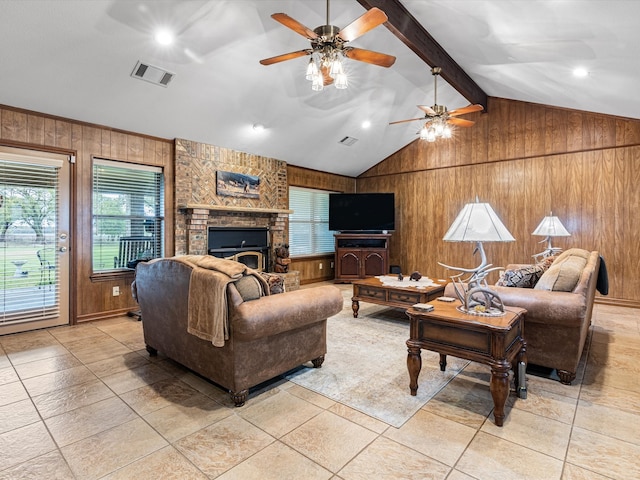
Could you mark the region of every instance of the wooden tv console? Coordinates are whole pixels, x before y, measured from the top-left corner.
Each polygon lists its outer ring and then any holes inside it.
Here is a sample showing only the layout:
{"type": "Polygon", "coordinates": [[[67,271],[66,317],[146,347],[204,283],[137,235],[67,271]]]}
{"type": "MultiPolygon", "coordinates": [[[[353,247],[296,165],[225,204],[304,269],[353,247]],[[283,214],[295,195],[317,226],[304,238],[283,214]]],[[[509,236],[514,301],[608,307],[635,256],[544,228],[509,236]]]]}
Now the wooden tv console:
{"type": "Polygon", "coordinates": [[[364,278],[387,274],[389,267],[389,239],[392,234],[384,233],[377,234],[355,233],[341,233],[335,235],[335,283],[345,283],[364,278]]]}

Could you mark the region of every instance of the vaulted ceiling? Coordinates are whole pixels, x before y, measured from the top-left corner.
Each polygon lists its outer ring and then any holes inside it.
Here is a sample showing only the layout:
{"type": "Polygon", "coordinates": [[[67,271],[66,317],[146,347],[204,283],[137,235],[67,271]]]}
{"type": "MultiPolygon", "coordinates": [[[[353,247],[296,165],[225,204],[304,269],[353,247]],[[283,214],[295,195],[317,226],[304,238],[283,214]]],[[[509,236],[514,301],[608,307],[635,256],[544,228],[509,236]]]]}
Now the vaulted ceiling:
{"type": "Polygon", "coordinates": [[[636,49],[640,41],[640,1],[634,0],[330,0],[330,23],[342,28],[374,5],[388,12],[389,22],[368,32],[349,45],[397,56],[391,69],[348,60],[349,88],[343,91],[330,87],[315,93],[304,78],[306,57],[267,66],[259,65],[260,59],[309,47],[309,41],[269,17],[282,11],[312,29],[326,23],[326,0],[3,0],[0,5],[0,104],[165,138],[183,138],[283,160],[294,165],[351,176],[356,176],[416,139],[420,122],[388,126],[391,121],[423,116],[415,105],[433,105],[434,95],[430,66],[443,66],[443,80],[438,83],[438,102],[452,109],[462,107],[486,95],[640,119],[640,95],[636,94],[640,71],[636,49]],[[176,74],[166,88],[135,79],[131,75],[138,60],[176,74]],[[165,48],[153,41],[156,27],[172,28],[176,34],[176,44],[165,48]],[[583,78],[573,77],[572,70],[582,66],[589,74],[583,78]],[[346,137],[358,140],[349,147],[339,142],[346,137]],[[263,131],[254,130],[255,123],[265,126],[263,131]]]}

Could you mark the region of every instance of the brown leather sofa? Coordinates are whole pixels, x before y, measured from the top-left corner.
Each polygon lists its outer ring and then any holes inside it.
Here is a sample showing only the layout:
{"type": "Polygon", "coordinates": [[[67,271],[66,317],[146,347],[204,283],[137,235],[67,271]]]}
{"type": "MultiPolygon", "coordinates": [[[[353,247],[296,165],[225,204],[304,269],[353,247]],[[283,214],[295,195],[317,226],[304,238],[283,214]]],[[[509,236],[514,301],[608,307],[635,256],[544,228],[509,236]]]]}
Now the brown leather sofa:
{"type": "MultiPolygon", "coordinates": [[[[554,369],[563,384],[570,384],[576,377],[577,369],[584,347],[590,325],[600,261],[600,257],[597,251],[589,252],[578,249],[570,249],[558,256],[547,270],[542,275],[533,288],[525,288],[496,285],[489,287],[498,293],[504,305],[521,307],[527,310],[524,332],[528,363],[554,369]],[[557,291],[548,289],[556,287],[563,281],[563,273],[553,278],[546,274],[557,275],[563,264],[573,254],[577,254],[586,260],[583,269],[577,272],[575,286],[568,291],[557,291]]],[[[445,289],[445,295],[455,297],[455,291],[451,283],[445,289]]],[[[523,265],[507,265],[506,271],[514,271],[522,269],[523,265]]]]}
{"type": "MultiPolygon", "coordinates": [[[[326,352],[326,320],[343,308],[343,296],[335,286],[323,286],[264,296],[245,302],[233,281],[226,284],[228,337],[220,348],[210,342],[187,332],[189,308],[189,292],[193,272],[201,267],[179,256],[141,263],[137,267],[133,291],[141,310],[145,342],[150,355],[161,353],[228,390],[236,406],[245,404],[249,388],[273,378],[309,361],[317,368],[321,366],[326,352]]],[[[210,295],[215,295],[215,286],[211,285],[210,295]]]]}

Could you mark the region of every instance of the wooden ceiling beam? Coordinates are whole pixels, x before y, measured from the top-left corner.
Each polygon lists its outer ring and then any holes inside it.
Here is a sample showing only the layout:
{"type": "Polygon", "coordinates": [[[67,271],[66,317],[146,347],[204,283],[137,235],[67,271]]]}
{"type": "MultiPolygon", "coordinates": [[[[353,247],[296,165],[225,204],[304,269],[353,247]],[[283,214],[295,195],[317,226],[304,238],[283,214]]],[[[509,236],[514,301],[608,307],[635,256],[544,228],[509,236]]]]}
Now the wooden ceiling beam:
{"type": "Polygon", "coordinates": [[[425,62],[430,67],[442,67],[440,76],[472,104],[481,104],[487,112],[487,95],[469,76],[413,16],[408,11],[398,0],[356,0],[367,10],[377,7],[384,11],[388,18],[385,26],[425,62]]]}

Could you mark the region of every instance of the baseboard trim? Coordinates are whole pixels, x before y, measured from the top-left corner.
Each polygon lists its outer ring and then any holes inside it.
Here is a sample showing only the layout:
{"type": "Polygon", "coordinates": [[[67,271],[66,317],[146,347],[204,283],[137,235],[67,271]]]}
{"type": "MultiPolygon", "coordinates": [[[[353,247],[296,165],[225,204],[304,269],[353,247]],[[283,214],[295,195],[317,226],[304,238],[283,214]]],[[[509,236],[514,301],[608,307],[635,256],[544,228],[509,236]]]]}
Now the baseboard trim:
{"type": "Polygon", "coordinates": [[[640,301],[621,299],[600,297],[596,297],[594,301],[597,304],[616,306],[626,307],[633,308],[640,308],[640,301]]]}
{"type": "Polygon", "coordinates": [[[300,281],[300,285],[305,285],[313,283],[317,283],[322,282],[329,281],[333,280],[334,276],[330,274],[330,276],[319,277],[315,278],[302,280],[300,281]]]}
{"type": "Polygon", "coordinates": [[[139,308],[135,307],[130,307],[114,310],[89,314],[82,315],[77,317],[77,323],[82,323],[91,321],[102,320],[116,317],[123,316],[132,311],[135,311],[139,308]]]}

